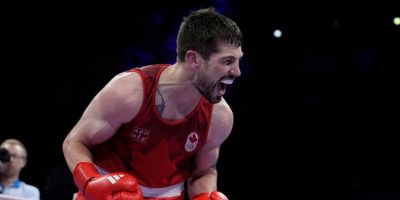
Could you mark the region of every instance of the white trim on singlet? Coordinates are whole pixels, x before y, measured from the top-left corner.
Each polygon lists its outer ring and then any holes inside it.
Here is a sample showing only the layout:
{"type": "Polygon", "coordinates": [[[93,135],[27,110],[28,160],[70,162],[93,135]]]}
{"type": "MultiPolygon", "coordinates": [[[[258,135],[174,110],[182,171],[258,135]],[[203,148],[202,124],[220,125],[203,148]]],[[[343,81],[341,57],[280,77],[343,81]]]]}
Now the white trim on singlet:
{"type": "Polygon", "coordinates": [[[139,185],[142,191],[144,197],[154,197],[163,198],[177,196],[181,195],[184,190],[184,182],[182,182],[171,186],[159,188],[152,188],[139,185]]]}
{"type": "MultiPolygon", "coordinates": [[[[184,190],[184,182],[183,182],[170,186],[159,188],[152,188],[139,185],[142,191],[144,197],[157,197],[161,198],[178,196],[181,195],[184,190]]],[[[100,174],[106,175],[104,174],[109,174],[109,172],[108,172],[102,168],[96,165],[96,167],[100,174]]]]}

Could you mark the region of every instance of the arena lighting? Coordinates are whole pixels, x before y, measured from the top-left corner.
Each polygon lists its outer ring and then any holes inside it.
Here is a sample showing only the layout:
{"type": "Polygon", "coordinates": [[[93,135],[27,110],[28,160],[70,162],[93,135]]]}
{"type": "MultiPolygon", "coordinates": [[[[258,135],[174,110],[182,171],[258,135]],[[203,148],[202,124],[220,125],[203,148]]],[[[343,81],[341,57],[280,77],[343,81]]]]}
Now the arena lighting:
{"type": "Polygon", "coordinates": [[[273,34],[275,38],[279,38],[282,37],[282,31],[279,29],[275,29],[277,30],[274,30],[273,34]]]}
{"type": "Polygon", "coordinates": [[[394,17],[393,19],[393,23],[398,26],[400,25],[400,17],[394,17]]]}
{"type": "Polygon", "coordinates": [[[339,21],[335,19],[336,20],[333,20],[332,24],[334,24],[332,25],[336,27],[339,26],[339,21]]]}

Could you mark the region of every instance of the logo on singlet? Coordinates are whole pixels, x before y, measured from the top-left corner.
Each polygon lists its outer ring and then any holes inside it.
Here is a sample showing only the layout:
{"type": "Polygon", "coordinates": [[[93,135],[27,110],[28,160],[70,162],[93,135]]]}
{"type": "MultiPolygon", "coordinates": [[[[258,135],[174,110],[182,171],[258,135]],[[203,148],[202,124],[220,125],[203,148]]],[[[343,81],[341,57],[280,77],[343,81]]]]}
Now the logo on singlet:
{"type": "Polygon", "coordinates": [[[130,134],[131,138],[135,139],[135,140],[140,142],[142,143],[146,143],[147,140],[150,134],[150,131],[145,129],[137,128],[139,127],[134,127],[131,133],[130,134]]]}
{"type": "Polygon", "coordinates": [[[190,152],[194,150],[194,148],[195,150],[199,141],[199,138],[197,133],[196,132],[192,132],[188,135],[185,145],[185,150],[188,152],[190,152]]]}

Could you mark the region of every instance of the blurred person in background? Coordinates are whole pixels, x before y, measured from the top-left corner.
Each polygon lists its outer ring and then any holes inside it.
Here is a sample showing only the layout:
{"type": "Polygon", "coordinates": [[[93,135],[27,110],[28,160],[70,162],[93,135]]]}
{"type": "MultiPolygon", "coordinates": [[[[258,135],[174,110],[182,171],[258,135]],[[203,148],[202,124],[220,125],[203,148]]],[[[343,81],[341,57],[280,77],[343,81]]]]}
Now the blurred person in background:
{"type": "Polygon", "coordinates": [[[27,151],[25,145],[16,139],[7,139],[1,143],[0,148],[0,194],[32,200],[40,200],[40,192],[38,188],[32,185],[26,183],[20,180],[20,175],[21,171],[27,164],[27,151]]]}

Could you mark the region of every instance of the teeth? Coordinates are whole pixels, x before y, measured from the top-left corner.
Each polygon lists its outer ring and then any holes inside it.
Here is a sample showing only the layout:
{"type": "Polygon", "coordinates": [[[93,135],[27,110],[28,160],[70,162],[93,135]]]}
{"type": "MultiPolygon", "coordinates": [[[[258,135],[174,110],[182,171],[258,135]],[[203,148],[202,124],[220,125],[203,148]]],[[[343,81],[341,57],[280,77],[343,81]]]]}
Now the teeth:
{"type": "Polygon", "coordinates": [[[233,80],[231,79],[227,79],[220,81],[225,84],[232,84],[233,82],[233,80]]]}

